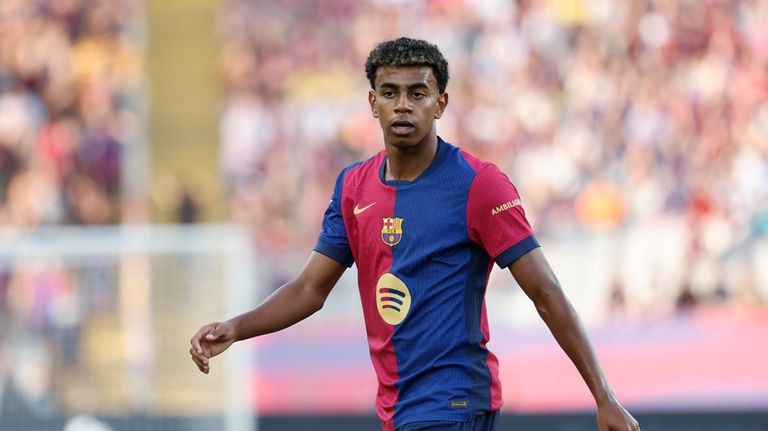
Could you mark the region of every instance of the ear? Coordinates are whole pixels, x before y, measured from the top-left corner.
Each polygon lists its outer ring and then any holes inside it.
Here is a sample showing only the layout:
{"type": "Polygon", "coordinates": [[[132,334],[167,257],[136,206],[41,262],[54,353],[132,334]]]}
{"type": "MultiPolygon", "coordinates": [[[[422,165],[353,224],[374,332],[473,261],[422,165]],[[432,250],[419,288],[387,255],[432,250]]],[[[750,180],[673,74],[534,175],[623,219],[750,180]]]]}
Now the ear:
{"type": "Polygon", "coordinates": [[[374,91],[375,90],[369,90],[368,97],[369,104],[371,109],[372,115],[374,118],[378,118],[379,116],[376,106],[376,95],[374,91]]]}
{"type": "Polygon", "coordinates": [[[444,92],[438,96],[437,104],[438,106],[437,112],[435,114],[435,119],[440,119],[444,111],[448,104],[449,98],[448,92],[444,92]]]}

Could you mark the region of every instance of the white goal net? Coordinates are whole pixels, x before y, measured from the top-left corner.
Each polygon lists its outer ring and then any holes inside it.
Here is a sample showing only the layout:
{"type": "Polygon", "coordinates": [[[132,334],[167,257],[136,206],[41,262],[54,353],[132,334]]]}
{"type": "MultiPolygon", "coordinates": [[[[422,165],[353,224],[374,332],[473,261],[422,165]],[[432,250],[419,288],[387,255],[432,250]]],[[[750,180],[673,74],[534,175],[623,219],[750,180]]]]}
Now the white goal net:
{"type": "Polygon", "coordinates": [[[206,430],[253,431],[256,426],[249,361],[254,358],[247,344],[236,345],[213,366],[210,376],[199,373],[189,357],[189,339],[200,325],[250,309],[255,290],[252,250],[243,231],[230,225],[197,226],[132,226],[69,228],[40,228],[33,230],[0,230],[0,429],[4,431],[130,431],[189,431],[206,430]]]}

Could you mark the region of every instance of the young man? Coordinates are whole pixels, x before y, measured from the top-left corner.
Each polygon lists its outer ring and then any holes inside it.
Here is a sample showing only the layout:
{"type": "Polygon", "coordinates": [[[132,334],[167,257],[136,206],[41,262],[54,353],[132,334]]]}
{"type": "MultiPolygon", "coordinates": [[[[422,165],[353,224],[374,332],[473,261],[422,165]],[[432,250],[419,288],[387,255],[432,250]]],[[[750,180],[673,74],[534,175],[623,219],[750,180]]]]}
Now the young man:
{"type": "Polygon", "coordinates": [[[484,298],[488,277],[494,262],[512,273],[584,379],[597,404],[597,422],[599,431],[639,431],[639,426],[615,398],[577,316],[544,257],[526,219],[516,189],[496,166],[478,159],[437,137],[436,124],[448,104],[448,65],[437,47],[424,41],[402,38],[381,43],[371,51],[365,66],[372,88],[368,95],[372,116],[379,119],[386,148],[371,159],[346,167],[339,175],[318,242],[303,271],[253,310],[226,322],[206,324],[191,338],[191,357],[202,372],[209,373],[211,358],[227,349],[233,342],[284,329],[318,311],[344,270],[356,262],[371,357],[379,382],[376,409],[385,431],[448,430],[495,430],[501,398],[497,358],[485,348],[489,337],[484,298]]]}

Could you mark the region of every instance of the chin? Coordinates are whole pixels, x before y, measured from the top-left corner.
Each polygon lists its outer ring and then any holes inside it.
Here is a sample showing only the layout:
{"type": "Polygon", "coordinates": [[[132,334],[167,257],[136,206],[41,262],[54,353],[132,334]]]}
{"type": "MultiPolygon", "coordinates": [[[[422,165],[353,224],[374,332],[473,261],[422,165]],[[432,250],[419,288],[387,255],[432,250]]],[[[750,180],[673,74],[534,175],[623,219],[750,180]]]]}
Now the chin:
{"type": "Polygon", "coordinates": [[[418,145],[418,141],[409,140],[400,138],[399,139],[391,140],[390,143],[393,147],[400,149],[412,148],[418,145]]]}
{"type": "Polygon", "coordinates": [[[419,145],[424,139],[424,137],[414,136],[392,136],[389,141],[392,146],[399,149],[405,149],[415,147],[419,145]]]}

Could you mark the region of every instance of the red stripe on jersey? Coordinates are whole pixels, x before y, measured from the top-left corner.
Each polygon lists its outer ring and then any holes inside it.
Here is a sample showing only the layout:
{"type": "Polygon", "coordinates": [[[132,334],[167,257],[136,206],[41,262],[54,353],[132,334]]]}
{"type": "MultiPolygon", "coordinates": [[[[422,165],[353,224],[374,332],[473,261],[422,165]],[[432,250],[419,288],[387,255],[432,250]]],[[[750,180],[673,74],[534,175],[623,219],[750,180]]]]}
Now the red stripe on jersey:
{"type": "MultiPolygon", "coordinates": [[[[503,404],[499,374],[499,362],[497,357],[488,349],[488,355],[486,361],[490,374],[491,379],[490,392],[490,398],[491,410],[499,410],[503,404]]],[[[487,348],[487,344],[490,339],[490,330],[487,316],[486,301],[484,295],[481,310],[481,319],[480,326],[483,338],[481,344],[487,348]]],[[[493,268],[493,262],[489,262],[485,278],[485,285],[487,286],[490,275],[493,268]]]]}
{"type": "MultiPolygon", "coordinates": [[[[489,350],[486,359],[486,363],[488,367],[491,379],[490,390],[490,401],[492,410],[498,410],[503,404],[499,374],[499,362],[497,357],[489,350]]],[[[490,163],[481,160],[463,150],[462,155],[467,163],[479,174],[482,169],[487,168],[497,169],[490,163]]],[[[482,343],[483,347],[485,347],[490,338],[490,333],[487,315],[486,305],[484,296],[481,311],[481,320],[480,325],[483,338],[482,343]]],[[[491,261],[488,266],[485,278],[485,286],[488,286],[488,281],[493,265],[493,261],[491,261]]],[[[470,227],[470,237],[478,243],[484,242],[474,233],[470,227]]],[[[470,213],[473,211],[472,205],[474,202],[470,199],[468,206],[468,216],[476,216],[470,213]]],[[[477,187],[478,182],[475,182],[472,187],[477,187]]]]}
{"type": "Polygon", "coordinates": [[[398,398],[397,384],[399,379],[395,349],[392,340],[394,327],[383,320],[377,308],[376,287],[380,277],[391,270],[392,262],[392,247],[383,242],[381,232],[385,218],[394,217],[395,196],[396,190],[377,181],[362,180],[377,175],[386,153],[382,151],[377,156],[350,170],[345,177],[342,192],[342,213],[347,234],[358,271],[358,283],[365,321],[371,358],[379,383],[376,405],[377,414],[382,421],[385,431],[394,431],[393,417],[395,404],[398,398]],[[377,247],[379,252],[373,252],[377,247]]]}
{"type": "MultiPolygon", "coordinates": [[[[491,378],[490,392],[491,410],[496,410],[500,409],[503,403],[501,391],[501,386],[499,376],[499,362],[497,357],[489,350],[488,355],[486,359],[486,363],[489,369],[491,378]]],[[[487,318],[486,305],[485,299],[483,299],[481,318],[481,329],[483,336],[483,346],[485,346],[489,340],[490,336],[489,326],[487,318]]]]}
{"type": "Polygon", "coordinates": [[[463,158],[467,163],[476,173],[480,171],[483,167],[491,164],[490,162],[484,161],[476,157],[470,153],[464,150],[461,150],[461,154],[463,158]]]}

